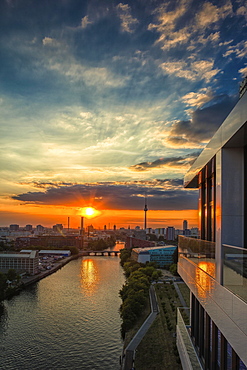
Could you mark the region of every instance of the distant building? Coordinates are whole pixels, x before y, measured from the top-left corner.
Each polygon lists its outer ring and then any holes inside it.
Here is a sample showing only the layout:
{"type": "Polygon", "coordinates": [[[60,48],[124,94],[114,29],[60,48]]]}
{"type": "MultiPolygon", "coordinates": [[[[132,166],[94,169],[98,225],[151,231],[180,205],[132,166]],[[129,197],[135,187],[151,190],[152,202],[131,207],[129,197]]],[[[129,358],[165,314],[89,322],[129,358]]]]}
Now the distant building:
{"type": "Polygon", "coordinates": [[[198,237],[199,235],[199,229],[196,227],[192,228],[191,229],[191,236],[195,236],[198,237]]]}
{"type": "Polygon", "coordinates": [[[189,221],[185,220],[183,222],[183,230],[189,229],[188,228],[188,222],[189,221]]]}
{"type": "Polygon", "coordinates": [[[173,227],[169,227],[171,226],[167,227],[166,232],[166,240],[170,241],[174,241],[175,239],[175,228],[173,227]]]}
{"type": "Polygon", "coordinates": [[[28,231],[32,231],[32,225],[28,224],[25,226],[25,230],[28,231]]]}
{"type": "Polygon", "coordinates": [[[159,268],[162,268],[167,267],[173,263],[173,257],[174,253],[177,248],[176,246],[163,246],[165,247],[158,246],[160,247],[148,248],[136,248],[132,249],[132,251],[131,258],[140,263],[153,262],[155,262],[159,268]]]}
{"type": "Polygon", "coordinates": [[[0,271],[4,273],[8,272],[9,269],[15,269],[17,273],[21,273],[26,272],[30,274],[34,274],[38,273],[38,263],[39,265],[38,251],[34,250],[24,254],[17,253],[7,254],[0,254],[0,271]]]}
{"type": "MultiPolygon", "coordinates": [[[[67,257],[71,256],[71,251],[69,250],[52,250],[49,249],[45,250],[37,250],[40,257],[45,256],[60,256],[67,257]]],[[[19,252],[21,254],[25,254],[33,252],[31,251],[33,250],[28,250],[24,249],[19,252]]]]}
{"type": "Polygon", "coordinates": [[[40,233],[44,232],[45,228],[41,225],[37,225],[36,228],[37,232],[40,233]]]}
{"type": "Polygon", "coordinates": [[[188,236],[192,235],[191,234],[191,230],[189,229],[184,229],[183,231],[183,235],[188,236]]]}
{"type": "Polygon", "coordinates": [[[40,250],[39,252],[39,256],[44,256],[48,255],[53,256],[58,256],[69,257],[71,254],[70,250],[40,250]]]}
{"type": "Polygon", "coordinates": [[[145,240],[137,238],[130,236],[128,236],[126,240],[126,244],[125,245],[126,249],[129,249],[138,247],[143,248],[147,248],[154,247],[156,245],[155,242],[145,240]]]}
{"type": "Polygon", "coordinates": [[[9,228],[11,232],[12,231],[18,231],[19,229],[19,225],[17,224],[11,224],[9,228]]]}
{"type": "Polygon", "coordinates": [[[184,234],[184,230],[180,229],[175,229],[175,238],[179,236],[177,235],[183,235],[184,234]]]}
{"type": "Polygon", "coordinates": [[[62,231],[63,229],[63,225],[61,224],[57,224],[53,226],[53,231],[58,233],[62,231]]]}
{"type": "Polygon", "coordinates": [[[135,229],[134,233],[133,231],[133,237],[144,240],[146,240],[147,236],[145,230],[138,229],[135,229]]]}
{"type": "Polygon", "coordinates": [[[94,229],[93,225],[89,225],[88,228],[88,233],[93,232],[94,232],[95,229],[94,229]]]}
{"type": "Polygon", "coordinates": [[[16,238],[15,245],[16,249],[21,250],[19,249],[26,248],[33,246],[39,248],[39,249],[49,247],[59,248],[66,247],[74,246],[79,247],[79,236],[77,235],[65,235],[67,236],[61,235],[40,235],[42,236],[32,237],[20,237],[16,238]]]}

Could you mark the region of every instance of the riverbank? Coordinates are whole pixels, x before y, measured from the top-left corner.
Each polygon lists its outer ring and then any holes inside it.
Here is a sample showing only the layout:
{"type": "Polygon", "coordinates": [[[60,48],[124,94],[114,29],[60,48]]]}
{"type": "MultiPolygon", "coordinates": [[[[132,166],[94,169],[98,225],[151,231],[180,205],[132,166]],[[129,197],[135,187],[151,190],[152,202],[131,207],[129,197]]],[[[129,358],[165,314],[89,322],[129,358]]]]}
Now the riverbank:
{"type": "Polygon", "coordinates": [[[72,260],[79,258],[82,255],[79,253],[80,254],[73,255],[69,257],[65,257],[61,260],[54,262],[54,263],[53,267],[52,265],[49,270],[41,271],[37,274],[32,276],[24,276],[19,283],[18,286],[8,288],[5,295],[5,299],[9,299],[18,294],[24,289],[28,286],[38,282],[39,281],[44,278],[54,273],[60,269],[72,260]]]}
{"type": "Polygon", "coordinates": [[[72,260],[79,258],[81,256],[80,254],[76,254],[69,257],[65,257],[61,260],[54,263],[54,267],[53,265],[49,270],[42,271],[36,275],[27,277],[23,277],[20,288],[22,287],[25,288],[25,287],[37,282],[42,279],[54,273],[60,269],[72,260]]]}
{"type": "Polygon", "coordinates": [[[12,299],[3,301],[3,310],[0,322],[0,341],[1,345],[0,358],[0,368],[13,370],[28,369],[37,369],[41,370],[54,369],[65,370],[69,369],[98,370],[114,370],[119,369],[119,355],[122,350],[122,342],[120,334],[121,321],[118,310],[121,303],[118,293],[124,282],[123,271],[119,264],[119,259],[99,256],[91,258],[79,258],[71,261],[58,271],[32,285],[28,286],[12,299]]]}

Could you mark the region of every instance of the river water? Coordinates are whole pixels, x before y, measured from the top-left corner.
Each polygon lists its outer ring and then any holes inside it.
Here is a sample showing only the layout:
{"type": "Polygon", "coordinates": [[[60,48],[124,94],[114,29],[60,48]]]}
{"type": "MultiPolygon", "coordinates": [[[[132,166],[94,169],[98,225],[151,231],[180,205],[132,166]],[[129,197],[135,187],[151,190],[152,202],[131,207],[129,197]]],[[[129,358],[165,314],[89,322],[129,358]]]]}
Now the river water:
{"type": "Polygon", "coordinates": [[[119,357],[121,353],[123,344],[121,338],[120,329],[121,321],[119,315],[119,307],[121,303],[118,293],[124,282],[123,271],[119,263],[119,257],[86,257],[71,261],[61,269],[28,288],[10,300],[4,302],[4,311],[0,318],[0,369],[22,370],[79,369],[86,369],[115,370],[119,369],[119,357]]]}

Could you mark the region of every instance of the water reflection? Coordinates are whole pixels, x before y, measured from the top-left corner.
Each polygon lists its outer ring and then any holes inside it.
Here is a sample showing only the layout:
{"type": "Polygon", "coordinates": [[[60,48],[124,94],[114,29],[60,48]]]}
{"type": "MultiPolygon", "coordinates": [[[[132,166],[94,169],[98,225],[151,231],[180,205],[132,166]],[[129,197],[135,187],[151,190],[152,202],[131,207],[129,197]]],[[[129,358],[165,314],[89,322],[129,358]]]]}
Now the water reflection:
{"type": "Polygon", "coordinates": [[[198,291],[198,295],[202,298],[206,298],[209,292],[214,288],[214,284],[215,270],[215,263],[213,262],[203,261],[198,263],[196,270],[196,280],[198,291]]]}
{"type": "Polygon", "coordinates": [[[93,259],[83,259],[81,262],[80,277],[80,281],[82,293],[87,296],[92,296],[95,292],[97,289],[99,282],[99,272],[97,266],[97,265],[93,259]]]}

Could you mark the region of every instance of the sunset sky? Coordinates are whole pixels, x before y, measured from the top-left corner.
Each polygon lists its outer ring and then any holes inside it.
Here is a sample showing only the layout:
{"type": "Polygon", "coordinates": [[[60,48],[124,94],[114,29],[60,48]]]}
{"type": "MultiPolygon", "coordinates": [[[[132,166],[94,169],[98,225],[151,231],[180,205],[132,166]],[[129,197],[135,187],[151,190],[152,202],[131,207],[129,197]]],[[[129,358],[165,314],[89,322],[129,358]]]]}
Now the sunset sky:
{"type": "Polygon", "coordinates": [[[182,219],[188,219],[189,227],[197,226],[197,191],[183,189],[183,176],[237,101],[239,84],[247,73],[247,6],[244,0],[209,1],[193,0],[137,0],[121,2],[108,0],[2,0],[0,6],[0,65],[1,147],[1,187],[0,226],[7,226],[12,223],[50,226],[55,223],[66,224],[68,215],[74,228],[80,225],[80,208],[91,205],[99,210],[98,216],[87,221],[98,227],[109,223],[118,227],[143,225],[143,210],[145,193],[148,200],[148,226],[159,227],[175,226],[182,228],[182,219]]]}

